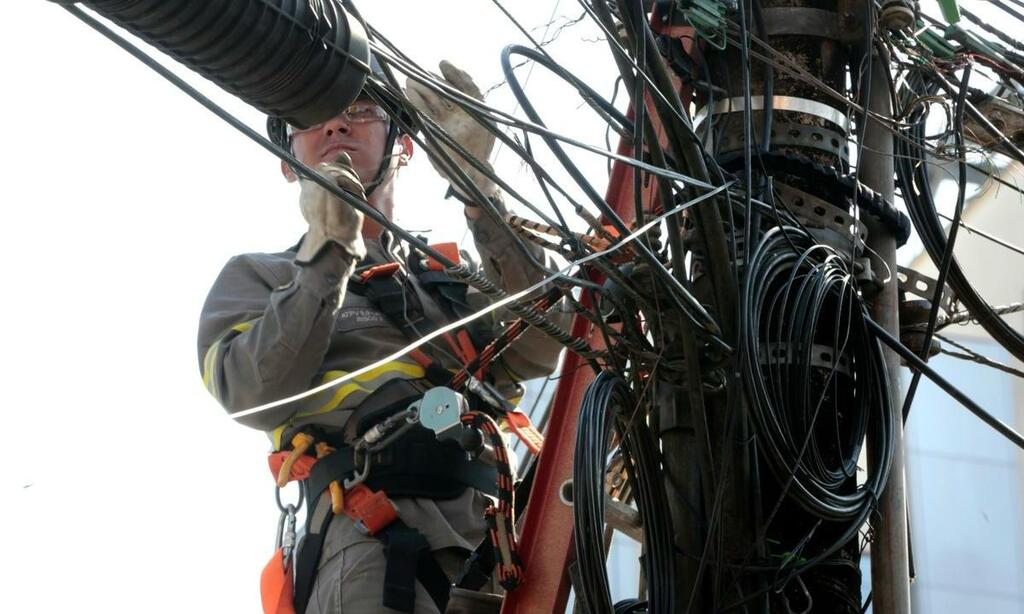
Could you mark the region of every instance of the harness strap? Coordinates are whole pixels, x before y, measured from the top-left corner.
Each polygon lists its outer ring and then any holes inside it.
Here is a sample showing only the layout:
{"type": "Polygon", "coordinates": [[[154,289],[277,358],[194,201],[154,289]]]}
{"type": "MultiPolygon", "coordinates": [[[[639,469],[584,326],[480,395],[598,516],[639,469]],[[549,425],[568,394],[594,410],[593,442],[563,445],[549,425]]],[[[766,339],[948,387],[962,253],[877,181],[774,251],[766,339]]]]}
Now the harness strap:
{"type": "MultiPolygon", "coordinates": [[[[477,358],[478,354],[473,342],[468,331],[464,329],[461,329],[456,332],[454,341],[446,334],[446,338],[455,351],[463,365],[470,365],[477,358]]],[[[485,366],[481,365],[477,370],[475,375],[478,379],[482,379],[485,366]]]]}
{"type": "MultiPolygon", "coordinates": [[[[416,292],[410,291],[398,277],[402,267],[396,262],[386,262],[359,269],[353,276],[349,288],[374,302],[377,308],[411,340],[417,340],[424,330],[434,330],[439,327],[427,318],[422,304],[416,292]]],[[[429,258],[423,263],[418,263],[410,256],[409,269],[419,279],[420,283],[435,300],[442,312],[451,319],[459,319],[472,311],[466,303],[467,287],[465,283],[451,278],[436,261],[429,258]]],[[[465,366],[478,357],[477,347],[482,347],[483,339],[482,332],[469,327],[442,336],[452,351],[465,366]]],[[[416,350],[409,355],[428,371],[428,380],[437,385],[445,385],[451,380],[451,374],[421,351],[416,350]]],[[[476,369],[476,377],[482,378],[486,370],[486,363],[476,369]]],[[[457,245],[444,245],[457,256],[457,245]]]]}
{"type": "MultiPolygon", "coordinates": [[[[451,582],[432,554],[428,543],[422,533],[406,524],[399,519],[395,519],[391,524],[374,536],[383,544],[386,563],[382,600],[383,606],[411,614],[414,610],[415,598],[415,581],[420,581],[441,613],[447,608],[451,582]]],[[[312,594],[329,524],[333,517],[329,497],[319,497],[316,501],[314,511],[307,520],[307,532],[299,546],[293,567],[295,571],[294,604],[296,613],[301,614],[305,612],[312,594]]]]}
{"type": "Polygon", "coordinates": [[[452,378],[452,374],[440,364],[418,348],[409,351],[408,355],[416,361],[425,370],[426,378],[432,385],[439,386],[449,386],[452,378]]]}
{"type": "Polygon", "coordinates": [[[295,556],[293,565],[295,582],[294,593],[295,613],[304,614],[310,598],[317,574],[319,564],[328,527],[333,515],[330,498],[318,498],[316,505],[306,508],[312,510],[306,520],[306,533],[299,544],[295,556]]]}
{"type": "Polygon", "coordinates": [[[386,563],[382,601],[384,606],[403,612],[413,613],[415,603],[415,581],[419,580],[440,612],[446,611],[450,590],[451,582],[431,552],[428,542],[422,533],[399,520],[395,520],[383,531],[375,535],[383,544],[386,563]]]}
{"type": "Polygon", "coordinates": [[[531,453],[535,455],[539,454],[544,442],[544,438],[540,431],[534,426],[528,415],[517,409],[511,409],[503,412],[501,416],[507,423],[509,427],[518,438],[524,443],[531,453]]]}
{"type": "MultiPolygon", "coordinates": [[[[493,496],[497,494],[497,468],[478,459],[449,463],[427,449],[422,450],[424,456],[434,457],[436,462],[431,462],[429,458],[398,459],[402,454],[401,439],[391,445],[393,454],[381,456],[391,456],[393,460],[404,460],[401,468],[410,468],[415,464],[416,473],[411,476],[410,482],[425,482],[431,477],[445,478],[458,483],[465,487],[470,487],[493,496]]],[[[341,480],[351,476],[356,467],[353,448],[344,446],[337,449],[332,453],[316,461],[310,470],[307,485],[310,498],[316,501],[332,481],[341,480]]],[[[389,466],[388,458],[375,457],[371,465],[371,477],[366,481],[394,496],[401,496],[403,490],[400,483],[398,489],[388,488],[390,479],[374,477],[374,471],[380,473],[389,466]]],[[[407,496],[422,496],[431,497],[430,492],[419,495],[411,494],[407,496]]]]}

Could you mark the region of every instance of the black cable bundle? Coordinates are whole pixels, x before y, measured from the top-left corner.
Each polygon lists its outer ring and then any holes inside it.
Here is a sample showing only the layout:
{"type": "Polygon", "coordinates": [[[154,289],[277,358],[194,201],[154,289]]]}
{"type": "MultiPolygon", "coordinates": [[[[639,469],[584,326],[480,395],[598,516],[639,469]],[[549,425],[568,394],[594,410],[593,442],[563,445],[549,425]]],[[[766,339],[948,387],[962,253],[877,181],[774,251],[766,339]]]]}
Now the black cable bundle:
{"type": "MultiPolygon", "coordinates": [[[[1020,360],[1024,360],[1024,335],[1012,328],[1002,317],[998,315],[970,282],[955,257],[947,258],[947,236],[942,219],[938,215],[932,192],[927,152],[927,139],[925,130],[930,108],[928,104],[917,104],[918,101],[936,93],[942,85],[922,69],[915,69],[908,74],[904,96],[904,106],[915,105],[907,120],[908,127],[903,130],[903,138],[895,139],[896,150],[895,163],[901,192],[914,227],[934,263],[947,266],[947,283],[956,296],[993,338],[1008,351],[1020,360]]],[[[956,134],[963,134],[962,95],[967,91],[963,87],[957,100],[958,112],[949,128],[956,134]]],[[[958,198],[962,207],[962,191],[958,198]]]]}
{"type": "Polygon", "coordinates": [[[884,488],[891,462],[894,415],[880,345],[869,332],[866,313],[844,256],[827,246],[819,245],[802,229],[785,226],[768,231],[751,259],[741,303],[743,326],[743,375],[760,447],[786,494],[813,516],[829,521],[846,521],[864,518],[884,488]],[[861,487],[851,488],[861,447],[870,428],[878,445],[869,450],[871,471],[861,487]]]}
{"type": "Polygon", "coordinates": [[[659,444],[646,420],[646,414],[641,411],[629,411],[619,415],[619,430],[624,433],[623,444],[625,465],[635,487],[635,498],[643,528],[645,552],[641,562],[647,585],[648,606],[646,611],[652,614],[669,614],[678,612],[681,605],[677,597],[676,556],[673,527],[670,515],[659,444]]]}
{"type": "MultiPolygon", "coordinates": [[[[612,606],[605,563],[604,534],[605,478],[613,424],[617,426],[622,439],[627,472],[635,489],[637,507],[643,524],[645,553],[642,561],[648,596],[648,612],[669,614],[676,611],[675,582],[675,558],[672,529],[656,440],[648,427],[644,413],[635,413],[635,402],[625,381],[618,375],[605,370],[588,387],[580,409],[573,469],[573,504],[575,543],[581,580],[580,593],[590,613],[611,614],[625,606],[612,606]]],[[[629,609],[640,607],[640,602],[630,602],[629,609]]]]}
{"type": "Polygon", "coordinates": [[[613,614],[613,609],[605,564],[604,539],[605,478],[610,441],[615,414],[628,405],[628,392],[622,379],[606,371],[599,374],[587,389],[579,412],[573,467],[573,500],[574,536],[581,581],[579,598],[583,600],[589,612],[596,614],[613,614]]]}

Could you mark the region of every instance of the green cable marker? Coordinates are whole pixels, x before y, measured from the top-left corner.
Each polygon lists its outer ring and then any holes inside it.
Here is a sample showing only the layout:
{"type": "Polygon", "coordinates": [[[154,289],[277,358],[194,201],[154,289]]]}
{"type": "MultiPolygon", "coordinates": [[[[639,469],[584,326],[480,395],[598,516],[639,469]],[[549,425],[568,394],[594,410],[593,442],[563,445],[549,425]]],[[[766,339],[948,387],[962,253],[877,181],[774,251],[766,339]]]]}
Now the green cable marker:
{"type": "Polygon", "coordinates": [[[715,48],[722,50],[726,48],[726,20],[727,8],[726,3],[720,0],[685,0],[680,3],[687,22],[694,27],[697,34],[715,48]]]}
{"type": "Polygon", "coordinates": [[[933,56],[945,59],[950,59],[955,57],[956,49],[941,34],[930,28],[923,28],[917,37],[922,46],[930,52],[933,56]]]}
{"type": "Polygon", "coordinates": [[[959,22],[961,18],[957,0],[937,0],[945,20],[949,24],[954,24],[959,22]]]}

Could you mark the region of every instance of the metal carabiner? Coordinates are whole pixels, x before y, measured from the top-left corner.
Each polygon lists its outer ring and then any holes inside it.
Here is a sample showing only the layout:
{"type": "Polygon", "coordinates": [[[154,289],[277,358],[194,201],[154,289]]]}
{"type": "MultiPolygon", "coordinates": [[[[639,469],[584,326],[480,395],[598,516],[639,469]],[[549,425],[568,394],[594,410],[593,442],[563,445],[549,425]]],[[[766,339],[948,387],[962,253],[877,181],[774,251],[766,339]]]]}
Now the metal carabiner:
{"type": "Polygon", "coordinates": [[[297,513],[302,507],[306,497],[305,482],[299,480],[297,483],[299,487],[299,498],[297,504],[290,504],[286,505],[282,503],[280,492],[282,488],[275,486],[275,501],[279,509],[282,513],[286,512],[288,508],[292,508],[297,513]]]}
{"type": "Polygon", "coordinates": [[[296,544],[296,507],[289,503],[281,514],[279,518],[275,543],[275,550],[280,548],[286,565],[296,544]]]}
{"type": "Polygon", "coordinates": [[[358,446],[354,452],[357,458],[362,458],[362,466],[359,471],[354,474],[352,478],[345,478],[342,482],[344,490],[347,491],[356,485],[361,483],[366,480],[370,472],[372,453],[371,451],[358,446]]]}
{"type": "Polygon", "coordinates": [[[297,504],[283,504],[280,495],[280,488],[275,486],[275,501],[281,513],[278,522],[275,540],[275,549],[281,549],[286,566],[297,542],[296,526],[297,522],[296,516],[305,499],[305,484],[299,481],[299,500],[297,504]]]}

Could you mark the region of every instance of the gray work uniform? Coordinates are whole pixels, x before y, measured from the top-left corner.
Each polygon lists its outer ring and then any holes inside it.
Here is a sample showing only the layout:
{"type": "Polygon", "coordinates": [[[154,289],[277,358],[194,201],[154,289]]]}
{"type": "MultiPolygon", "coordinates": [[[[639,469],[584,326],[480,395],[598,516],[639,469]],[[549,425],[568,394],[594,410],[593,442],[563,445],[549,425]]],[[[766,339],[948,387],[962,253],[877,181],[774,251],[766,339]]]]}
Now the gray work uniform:
{"type": "MultiPolygon", "coordinates": [[[[198,336],[199,360],[205,386],[230,413],[288,397],[349,373],[391,354],[409,344],[409,338],[365,297],[345,290],[356,263],[340,250],[332,250],[303,268],[294,263],[294,249],[279,253],[245,254],[231,259],[216,280],[203,307],[198,336]]],[[[245,425],[269,432],[275,449],[286,448],[292,433],[308,423],[351,432],[350,419],[429,389],[424,368],[407,355],[314,396],[239,420],[245,425]]],[[[380,542],[357,531],[348,517],[340,514],[329,525],[317,580],[307,613],[381,611],[384,559],[380,542]]],[[[447,573],[454,574],[460,558],[453,553],[473,550],[487,535],[483,513],[486,497],[469,488],[458,499],[440,501],[418,498],[395,498],[402,520],[422,533],[447,573]]],[[[544,273],[528,262],[508,233],[486,217],[467,221],[481,257],[484,273],[508,292],[517,292],[540,280],[544,273]]],[[[532,327],[489,367],[498,389],[510,398],[518,396],[519,381],[550,374],[556,366],[560,345],[532,327]]],[[[417,293],[426,319],[440,326],[451,321],[413,275],[402,275],[407,291],[417,293]]],[[[380,239],[366,242],[370,262],[406,262],[401,247],[386,232],[380,239]]],[[[446,368],[458,367],[456,360],[441,341],[421,349],[446,368]]],[[[432,601],[417,582],[416,612],[437,612],[432,601]]],[[[474,306],[486,305],[486,297],[470,289],[466,301],[474,306]]],[[[488,320],[495,329],[500,326],[501,312],[488,320]]],[[[540,249],[529,246],[536,260],[544,259],[540,249]]]]}

